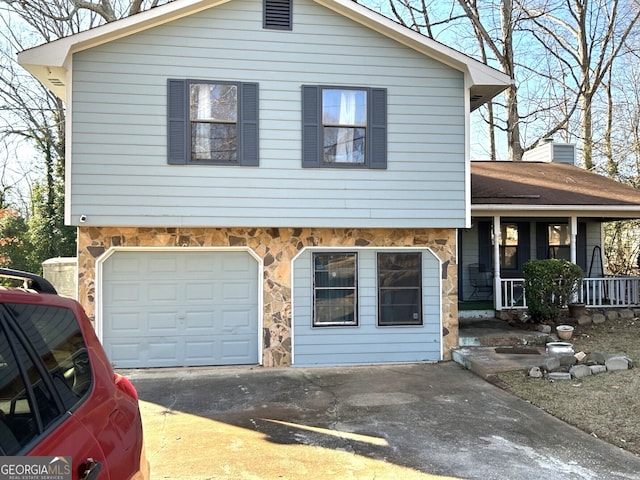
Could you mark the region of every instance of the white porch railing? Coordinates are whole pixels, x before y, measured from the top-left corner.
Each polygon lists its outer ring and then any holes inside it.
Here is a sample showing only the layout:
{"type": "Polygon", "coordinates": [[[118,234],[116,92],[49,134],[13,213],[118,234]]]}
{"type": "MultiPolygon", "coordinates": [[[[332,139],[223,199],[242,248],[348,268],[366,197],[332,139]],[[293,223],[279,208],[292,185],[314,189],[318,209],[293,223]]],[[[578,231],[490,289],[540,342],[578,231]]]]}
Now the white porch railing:
{"type": "MultiPolygon", "coordinates": [[[[616,276],[595,278],[584,278],[578,301],[591,308],[598,307],[604,308],[611,307],[627,307],[640,305],[640,277],[616,276]]],[[[527,309],[523,278],[500,279],[501,291],[496,306],[497,310],[527,309]]]]}

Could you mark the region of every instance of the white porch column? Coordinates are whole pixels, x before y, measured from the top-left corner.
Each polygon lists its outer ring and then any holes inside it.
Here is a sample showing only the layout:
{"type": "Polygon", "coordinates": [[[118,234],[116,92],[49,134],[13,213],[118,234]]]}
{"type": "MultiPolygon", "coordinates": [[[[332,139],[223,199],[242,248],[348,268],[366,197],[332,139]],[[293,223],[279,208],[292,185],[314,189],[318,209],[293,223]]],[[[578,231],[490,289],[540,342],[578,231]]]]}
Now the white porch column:
{"type": "Polygon", "coordinates": [[[578,224],[576,215],[570,218],[570,261],[575,264],[577,263],[577,242],[578,224]]]}
{"type": "Polygon", "coordinates": [[[494,306],[496,310],[501,310],[503,306],[502,303],[502,295],[500,271],[500,255],[501,233],[501,216],[493,216],[493,251],[494,295],[494,306]]]}

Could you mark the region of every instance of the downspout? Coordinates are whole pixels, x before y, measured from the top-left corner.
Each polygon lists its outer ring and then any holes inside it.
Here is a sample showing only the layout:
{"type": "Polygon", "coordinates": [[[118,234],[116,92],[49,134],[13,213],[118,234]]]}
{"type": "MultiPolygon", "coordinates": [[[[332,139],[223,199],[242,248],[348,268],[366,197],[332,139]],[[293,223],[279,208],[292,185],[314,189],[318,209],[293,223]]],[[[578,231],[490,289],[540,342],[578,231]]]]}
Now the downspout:
{"type": "Polygon", "coordinates": [[[495,310],[499,311],[503,309],[502,300],[502,292],[500,264],[501,224],[501,216],[493,216],[493,260],[494,282],[494,306],[495,310]]]}

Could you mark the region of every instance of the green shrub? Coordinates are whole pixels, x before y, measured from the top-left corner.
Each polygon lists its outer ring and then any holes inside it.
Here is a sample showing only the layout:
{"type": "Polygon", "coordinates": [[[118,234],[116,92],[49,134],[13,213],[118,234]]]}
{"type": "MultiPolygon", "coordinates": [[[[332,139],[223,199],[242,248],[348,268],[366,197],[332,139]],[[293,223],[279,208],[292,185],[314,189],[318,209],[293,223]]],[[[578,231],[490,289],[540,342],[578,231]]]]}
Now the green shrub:
{"type": "Polygon", "coordinates": [[[550,320],[558,317],[562,309],[573,300],[581,285],[583,273],[580,267],[568,261],[559,259],[548,259],[546,260],[533,260],[526,262],[523,266],[523,272],[527,306],[532,319],[536,321],[550,320]]]}

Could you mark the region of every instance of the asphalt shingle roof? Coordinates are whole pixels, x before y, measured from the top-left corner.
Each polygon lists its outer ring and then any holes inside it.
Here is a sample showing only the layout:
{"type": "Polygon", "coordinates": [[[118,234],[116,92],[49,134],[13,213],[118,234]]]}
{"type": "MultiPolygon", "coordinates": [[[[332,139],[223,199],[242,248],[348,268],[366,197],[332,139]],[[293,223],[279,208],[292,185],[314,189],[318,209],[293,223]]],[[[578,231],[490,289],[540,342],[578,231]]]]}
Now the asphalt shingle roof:
{"type": "Polygon", "coordinates": [[[595,173],[571,165],[559,163],[533,162],[473,161],[471,165],[471,196],[473,205],[520,205],[541,206],[548,205],[587,206],[640,206],[640,190],[595,173]]]}

